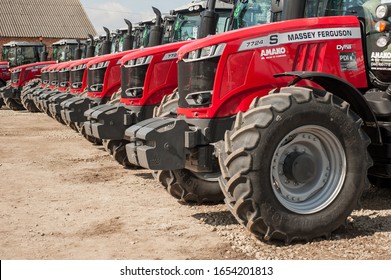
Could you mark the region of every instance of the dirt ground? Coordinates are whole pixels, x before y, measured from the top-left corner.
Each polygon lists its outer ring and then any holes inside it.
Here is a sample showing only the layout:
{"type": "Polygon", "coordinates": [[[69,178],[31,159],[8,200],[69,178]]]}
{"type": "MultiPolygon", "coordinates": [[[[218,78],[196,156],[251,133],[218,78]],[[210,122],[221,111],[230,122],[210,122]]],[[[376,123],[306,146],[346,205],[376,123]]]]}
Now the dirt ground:
{"type": "Polygon", "coordinates": [[[1,190],[0,211],[0,259],[391,259],[391,189],[372,189],[366,193],[363,199],[364,210],[354,211],[346,227],[335,232],[330,240],[318,240],[305,244],[298,243],[287,246],[277,243],[269,243],[255,239],[235,221],[224,205],[182,205],[164,191],[147,170],[127,170],[118,165],[101,147],[92,145],[69,128],[41,113],[15,112],[4,108],[0,109],[0,186],[1,190]]]}

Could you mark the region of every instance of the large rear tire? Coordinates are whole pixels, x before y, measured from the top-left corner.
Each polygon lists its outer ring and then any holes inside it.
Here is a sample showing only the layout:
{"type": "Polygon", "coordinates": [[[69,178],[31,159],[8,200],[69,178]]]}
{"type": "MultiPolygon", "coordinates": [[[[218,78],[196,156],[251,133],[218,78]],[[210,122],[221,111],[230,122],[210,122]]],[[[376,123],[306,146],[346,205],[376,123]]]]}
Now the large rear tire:
{"type": "Polygon", "coordinates": [[[219,161],[222,172],[220,181],[228,207],[237,219],[259,238],[281,240],[288,244],[293,240],[309,241],[318,237],[329,237],[331,233],[345,223],[352,211],[359,206],[359,200],[364,189],[369,186],[367,175],[368,168],[373,164],[367,150],[370,140],[361,128],[362,121],[354,112],[350,111],[347,103],[327,92],[296,87],[281,88],[280,94],[272,94],[263,98],[254,100],[249,110],[245,113],[239,113],[233,130],[226,133],[224,145],[220,145],[219,161]]]}
{"type": "Polygon", "coordinates": [[[26,109],[30,112],[34,113],[36,112],[40,112],[40,111],[35,104],[33,100],[27,98],[27,95],[34,91],[39,85],[41,81],[40,79],[34,79],[25,84],[21,92],[21,102],[25,109],[26,109]]]}

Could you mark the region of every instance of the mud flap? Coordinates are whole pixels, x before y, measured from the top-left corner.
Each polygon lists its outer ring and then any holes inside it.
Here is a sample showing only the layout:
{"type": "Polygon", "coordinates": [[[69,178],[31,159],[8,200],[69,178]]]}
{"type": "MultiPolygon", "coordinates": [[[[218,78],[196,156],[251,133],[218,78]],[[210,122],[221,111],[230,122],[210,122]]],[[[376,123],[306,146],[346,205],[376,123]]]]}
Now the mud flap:
{"type": "Polygon", "coordinates": [[[88,110],[83,114],[90,120],[85,122],[86,132],[89,135],[102,139],[118,140],[122,140],[124,137],[125,130],[132,125],[137,122],[138,118],[138,113],[131,111],[123,106],[119,104],[115,105],[110,105],[106,104],[104,105],[95,107],[88,110]]]}
{"type": "Polygon", "coordinates": [[[189,130],[188,124],[183,120],[172,118],[153,118],[141,122],[132,126],[125,131],[125,137],[129,137],[131,143],[126,145],[126,151],[130,163],[144,167],[153,170],[173,170],[185,168],[186,153],[185,144],[185,132],[189,130]]]}

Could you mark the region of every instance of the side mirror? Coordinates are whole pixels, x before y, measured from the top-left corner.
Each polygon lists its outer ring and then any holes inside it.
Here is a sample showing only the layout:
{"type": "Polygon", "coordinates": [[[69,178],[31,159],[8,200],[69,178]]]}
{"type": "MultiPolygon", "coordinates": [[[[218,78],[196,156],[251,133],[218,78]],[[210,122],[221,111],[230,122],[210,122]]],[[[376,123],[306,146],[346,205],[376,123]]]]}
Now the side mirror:
{"type": "Polygon", "coordinates": [[[273,0],[272,3],[272,8],[271,6],[272,13],[279,13],[283,11],[284,4],[284,0],[273,0]]]}

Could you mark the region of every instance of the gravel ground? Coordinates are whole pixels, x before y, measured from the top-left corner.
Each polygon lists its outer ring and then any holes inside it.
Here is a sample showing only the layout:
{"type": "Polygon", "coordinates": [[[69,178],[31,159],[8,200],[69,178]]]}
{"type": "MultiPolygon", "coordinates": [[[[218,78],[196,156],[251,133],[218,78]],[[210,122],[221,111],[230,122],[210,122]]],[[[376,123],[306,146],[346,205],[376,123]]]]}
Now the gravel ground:
{"type": "Polygon", "coordinates": [[[26,112],[15,112],[2,108],[0,113],[0,185],[2,192],[0,203],[0,259],[300,259],[391,259],[391,188],[372,188],[364,194],[362,201],[363,209],[353,212],[346,226],[336,231],[329,240],[320,239],[307,244],[295,243],[287,246],[280,243],[259,241],[238,224],[223,204],[215,205],[182,205],[166,193],[147,170],[127,170],[117,165],[102,148],[91,144],[70,129],[43,114],[33,114],[26,112]]]}

